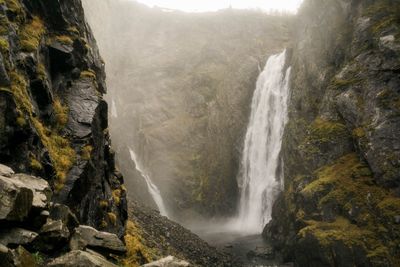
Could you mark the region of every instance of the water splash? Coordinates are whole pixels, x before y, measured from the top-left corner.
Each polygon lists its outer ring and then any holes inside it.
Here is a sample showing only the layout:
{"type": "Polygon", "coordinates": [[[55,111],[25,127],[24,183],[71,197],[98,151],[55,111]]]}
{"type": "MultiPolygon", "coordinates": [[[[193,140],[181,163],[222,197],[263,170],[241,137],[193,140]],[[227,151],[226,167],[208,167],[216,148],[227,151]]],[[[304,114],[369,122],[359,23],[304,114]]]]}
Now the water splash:
{"type": "Polygon", "coordinates": [[[246,134],[239,178],[239,185],[241,192],[240,204],[238,217],[235,221],[236,226],[246,232],[251,233],[260,233],[265,225],[270,221],[273,202],[279,192],[282,188],[282,182],[279,174],[280,160],[280,154],[284,127],[287,121],[287,111],[288,101],[290,68],[285,71],[286,50],[280,54],[274,55],[269,58],[263,71],[258,78],[252,101],[251,114],[246,134]]]}
{"type": "Polygon", "coordinates": [[[135,165],[136,170],[139,172],[144,179],[147,185],[148,189],[149,192],[156,204],[159,210],[161,215],[169,217],[168,216],[167,211],[162,198],[160,191],[156,185],[154,184],[149,176],[144,170],[142,166],[140,164],[138,160],[137,156],[131,148],[127,148],[129,149],[130,156],[135,165]]]}

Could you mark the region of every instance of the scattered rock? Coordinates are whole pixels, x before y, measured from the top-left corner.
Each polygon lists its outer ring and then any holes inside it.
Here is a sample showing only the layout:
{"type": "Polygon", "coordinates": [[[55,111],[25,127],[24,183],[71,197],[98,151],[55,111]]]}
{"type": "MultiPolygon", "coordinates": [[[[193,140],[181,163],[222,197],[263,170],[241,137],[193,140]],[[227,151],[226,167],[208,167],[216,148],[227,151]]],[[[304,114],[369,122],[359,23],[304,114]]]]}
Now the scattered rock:
{"type": "Polygon", "coordinates": [[[257,247],[256,249],[252,250],[247,253],[247,257],[250,259],[258,258],[263,259],[274,259],[275,255],[274,254],[273,248],[269,246],[265,246],[267,247],[257,247]]]}
{"type": "Polygon", "coordinates": [[[126,249],[122,241],[114,234],[109,233],[105,232],[101,232],[89,226],[80,225],[80,226],[76,228],[74,233],[70,241],[70,246],[71,250],[81,250],[87,247],[99,250],[102,252],[109,252],[117,254],[122,254],[126,252],[126,249]]]}
{"type": "Polygon", "coordinates": [[[47,267],[116,267],[118,266],[108,261],[103,257],[99,254],[88,251],[74,250],[60,257],[55,259],[49,263],[48,263],[47,267]]]}
{"type": "Polygon", "coordinates": [[[18,245],[25,245],[30,243],[39,235],[35,232],[20,228],[13,228],[11,229],[4,229],[0,231],[0,243],[4,245],[9,247],[13,245],[17,246],[18,245]]]}
{"type": "Polygon", "coordinates": [[[169,256],[167,257],[166,257],[157,261],[142,265],[142,267],[187,267],[192,266],[188,262],[181,260],[178,259],[173,256],[169,256]]]}
{"type": "Polygon", "coordinates": [[[40,251],[44,251],[46,252],[55,250],[63,246],[67,243],[69,236],[70,238],[70,233],[68,229],[64,223],[60,220],[54,221],[50,219],[41,229],[38,238],[36,238],[34,244],[34,248],[40,251]]]}
{"type": "Polygon", "coordinates": [[[61,220],[68,228],[71,231],[80,224],[79,223],[79,222],[75,215],[72,212],[68,206],[61,204],[55,204],[51,207],[50,212],[50,218],[53,220],[61,220]]]}

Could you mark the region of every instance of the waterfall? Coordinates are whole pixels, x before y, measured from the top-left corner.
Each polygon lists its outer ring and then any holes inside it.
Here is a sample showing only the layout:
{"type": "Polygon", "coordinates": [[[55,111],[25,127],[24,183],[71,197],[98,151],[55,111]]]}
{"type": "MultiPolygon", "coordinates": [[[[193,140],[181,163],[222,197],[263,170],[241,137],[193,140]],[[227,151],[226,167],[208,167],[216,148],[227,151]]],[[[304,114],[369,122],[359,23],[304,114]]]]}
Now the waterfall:
{"type": "Polygon", "coordinates": [[[241,195],[240,196],[239,216],[236,221],[238,227],[244,231],[250,233],[260,233],[265,225],[270,221],[273,202],[281,188],[282,181],[279,173],[280,163],[280,154],[284,127],[287,121],[287,110],[288,102],[290,67],[285,71],[286,50],[280,54],[274,55],[269,58],[264,69],[258,78],[252,101],[250,118],[245,139],[242,157],[240,174],[238,178],[241,195]]]}
{"type": "Polygon", "coordinates": [[[113,98],[111,101],[111,116],[115,118],[119,117],[118,116],[116,105],[116,104],[115,102],[113,98]]]}
{"type": "Polygon", "coordinates": [[[149,176],[144,170],[140,164],[134,151],[130,148],[128,148],[129,150],[130,156],[132,161],[134,162],[136,170],[139,172],[144,179],[147,185],[148,189],[149,192],[156,204],[159,210],[161,215],[166,216],[167,216],[167,212],[159,189],[158,188],[152,181],[149,176]]]}

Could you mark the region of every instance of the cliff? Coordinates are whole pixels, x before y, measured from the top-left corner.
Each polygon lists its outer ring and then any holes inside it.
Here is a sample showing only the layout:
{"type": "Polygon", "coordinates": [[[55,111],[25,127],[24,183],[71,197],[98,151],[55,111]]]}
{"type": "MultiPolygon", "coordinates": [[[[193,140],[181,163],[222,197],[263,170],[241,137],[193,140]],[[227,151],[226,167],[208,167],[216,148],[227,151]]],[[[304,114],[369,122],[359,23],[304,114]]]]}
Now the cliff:
{"type": "Polygon", "coordinates": [[[101,51],[107,63],[106,67],[110,89],[109,100],[114,101],[116,114],[111,114],[110,126],[117,153],[118,162],[125,175],[129,191],[139,202],[147,204],[153,202],[146,192],[143,180],[133,169],[126,144],[134,148],[144,167],[160,190],[171,216],[177,219],[193,219],[194,213],[206,216],[226,216],[235,213],[238,194],[236,179],[244,135],[249,115],[249,106],[257,77],[269,55],[282,51],[288,40],[287,24],[291,17],[271,16],[258,11],[224,10],[218,12],[186,14],[178,11],[165,12],[160,9],[147,7],[133,2],[84,0],[84,5],[88,15],[88,20],[94,30],[101,51]],[[116,41],[120,49],[114,49],[116,41]]]}
{"type": "Polygon", "coordinates": [[[91,31],[85,21],[83,10],[80,1],[11,1],[1,1],[1,25],[0,104],[0,159],[2,163],[8,165],[18,172],[28,173],[45,178],[55,192],[53,202],[68,204],[83,223],[117,233],[122,236],[126,214],[126,203],[122,177],[115,168],[114,159],[108,132],[107,105],[102,96],[106,92],[104,66],[91,31]],[[109,218],[111,213],[115,220],[109,218]]]}
{"type": "Polygon", "coordinates": [[[274,205],[273,219],[264,230],[264,235],[273,241],[275,248],[283,253],[287,260],[295,261],[298,266],[399,266],[399,253],[398,240],[400,233],[400,160],[400,139],[398,133],[400,129],[400,75],[400,17],[399,2],[387,0],[371,1],[352,1],[338,0],[332,1],[308,0],[303,3],[295,22],[291,54],[288,64],[292,66],[291,91],[289,122],[285,131],[282,154],[285,164],[285,189],[274,205]]]}

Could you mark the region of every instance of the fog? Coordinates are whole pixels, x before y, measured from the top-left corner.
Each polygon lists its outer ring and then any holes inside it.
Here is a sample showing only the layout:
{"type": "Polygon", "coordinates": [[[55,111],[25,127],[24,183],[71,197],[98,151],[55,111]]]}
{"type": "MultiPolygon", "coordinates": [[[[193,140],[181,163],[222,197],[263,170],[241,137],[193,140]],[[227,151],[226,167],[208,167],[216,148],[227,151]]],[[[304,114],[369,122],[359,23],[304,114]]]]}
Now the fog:
{"type": "Polygon", "coordinates": [[[217,12],[199,13],[166,12],[130,1],[100,0],[83,0],[86,16],[93,30],[106,65],[110,119],[110,129],[118,165],[124,175],[130,198],[157,209],[156,204],[149,193],[148,184],[131,159],[128,147],[133,149],[142,168],[159,191],[170,218],[183,222],[193,221],[198,222],[201,218],[220,217],[230,217],[236,213],[239,196],[237,178],[243,142],[249,115],[251,99],[259,72],[269,56],[282,51],[288,40],[288,26],[291,16],[273,16],[260,11],[238,10],[225,10],[217,12]]]}

